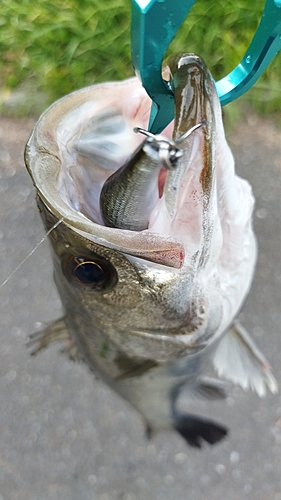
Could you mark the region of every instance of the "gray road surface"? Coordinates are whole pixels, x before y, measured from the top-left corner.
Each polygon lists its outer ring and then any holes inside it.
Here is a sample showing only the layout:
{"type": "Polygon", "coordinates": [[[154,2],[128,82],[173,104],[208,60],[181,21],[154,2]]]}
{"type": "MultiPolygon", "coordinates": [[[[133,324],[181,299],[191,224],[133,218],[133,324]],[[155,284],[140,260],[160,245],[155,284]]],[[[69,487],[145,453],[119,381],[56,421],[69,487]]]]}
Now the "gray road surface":
{"type": "MultiPolygon", "coordinates": [[[[46,241],[0,291],[0,402],[0,500],[239,500],[243,499],[266,500],[281,500],[281,396],[267,396],[264,400],[235,388],[226,401],[198,405],[198,411],[227,424],[231,430],[228,439],[214,447],[207,446],[201,451],[190,449],[176,433],[159,433],[150,443],[145,439],[143,421],[130,407],[101,382],[94,379],[84,366],[72,363],[59,354],[58,347],[54,346],[35,358],[31,358],[25,344],[27,335],[39,327],[38,321],[48,322],[61,316],[61,305],[52,280],[52,266],[46,241]]],[[[240,317],[269,359],[281,387],[281,270],[280,255],[281,135],[271,123],[250,117],[246,123],[241,123],[231,135],[239,173],[251,180],[257,200],[254,223],[259,242],[259,259],[253,287],[240,317]]],[[[0,277],[3,282],[44,235],[34,199],[34,191],[23,161],[24,146],[33,125],[31,121],[0,119],[0,277]]]]}

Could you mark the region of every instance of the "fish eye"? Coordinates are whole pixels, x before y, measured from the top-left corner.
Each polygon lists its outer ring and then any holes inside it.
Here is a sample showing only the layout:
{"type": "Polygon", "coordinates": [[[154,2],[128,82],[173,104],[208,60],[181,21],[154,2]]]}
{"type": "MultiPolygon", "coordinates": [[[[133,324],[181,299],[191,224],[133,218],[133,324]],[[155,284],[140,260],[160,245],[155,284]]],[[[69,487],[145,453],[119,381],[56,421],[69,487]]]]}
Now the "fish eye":
{"type": "Polygon", "coordinates": [[[169,149],[169,159],[171,164],[177,164],[177,162],[183,155],[183,150],[180,149],[173,145],[171,145],[169,149]]]}
{"type": "Polygon", "coordinates": [[[98,256],[92,259],[88,257],[76,256],[70,256],[63,267],[64,274],[71,283],[78,287],[90,290],[103,291],[107,290],[115,285],[117,281],[117,274],[111,263],[105,259],[98,256]]]}
{"type": "Polygon", "coordinates": [[[95,262],[83,260],[79,262],[74,270],[74,274],[78,281],[86,285],[99,283],[103,279],[104,275],[103,270],[100,265],[95,262]]]}

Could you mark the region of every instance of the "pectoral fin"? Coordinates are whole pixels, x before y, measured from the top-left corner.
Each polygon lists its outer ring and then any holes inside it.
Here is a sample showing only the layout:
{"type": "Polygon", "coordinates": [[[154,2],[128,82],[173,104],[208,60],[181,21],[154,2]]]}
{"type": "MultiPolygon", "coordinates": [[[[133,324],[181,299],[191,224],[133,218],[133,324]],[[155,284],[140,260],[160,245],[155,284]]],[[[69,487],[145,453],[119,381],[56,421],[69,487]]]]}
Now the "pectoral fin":
{"type": "Polygon", "coordinates": [[[73,340],[70,336],[65,322],[65,318],[63,317],[46,326],[46,327],[41,330],[30,335],[27,345],[28,348],[32,347],[31,355],[34,356],[40,351],[46,348],[53,342],[59,341],[64,342],[65,346],[62,348],[61,352],[65,354],[72,360],[77,360],[81,358],[78,351],[76,345],[73,340]]]}
{"type": "Polygon", "coordinates": [[[278,393],[278,387],[277,382],[271,371],[270,365],[248,333],[239,323],[235,322],[231,328],[227,332],[220,342],[214,356],[213,360],[214,366],[220,376],[234,383],[239,385],[245,390],[250,389],[255,392],[261,397],[265,396],[267,387],[273,394],[278,393]]]}

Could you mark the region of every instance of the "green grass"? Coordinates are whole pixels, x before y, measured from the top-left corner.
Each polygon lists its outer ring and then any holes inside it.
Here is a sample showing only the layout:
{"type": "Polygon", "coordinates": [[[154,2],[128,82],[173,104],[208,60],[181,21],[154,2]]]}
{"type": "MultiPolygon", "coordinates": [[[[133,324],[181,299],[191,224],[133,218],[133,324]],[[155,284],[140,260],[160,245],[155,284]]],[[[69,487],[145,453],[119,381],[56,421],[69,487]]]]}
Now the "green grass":
{"type": "MultiPolygon", "coordinates": [[[[42,102],[42,106],[78,88],[101,81],[124,79],[133,74],[130,55],[130,0],[65,0],[61,3],[54,0],[1,0],[0,23],[0,87],[4,96],[11,90],[18,89],[30,90],[29,111],[37,113],[36,96],[47,96],[42,102]]],[[[235,67],[244,54],[257,27],[263,7],[264,1],[252,2],[245,0],[197,0],[186,20],[169,49],[169,53],[183,51],[194,52],[202,56],[217,80],[235,67]]],[[[250,103],[255,110],[264,113],[271,113],[281,108],[280,87],[279,55],[263,76],[242,102],[250,103]]]]}

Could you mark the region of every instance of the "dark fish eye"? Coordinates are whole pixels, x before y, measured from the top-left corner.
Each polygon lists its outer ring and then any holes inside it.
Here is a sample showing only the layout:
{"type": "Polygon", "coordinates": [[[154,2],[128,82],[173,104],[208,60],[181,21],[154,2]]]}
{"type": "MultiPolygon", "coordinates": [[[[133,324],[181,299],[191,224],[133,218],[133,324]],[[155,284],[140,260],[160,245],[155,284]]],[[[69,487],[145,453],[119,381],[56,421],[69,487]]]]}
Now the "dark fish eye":
{"type": "Polygon", "coordinates": [[[82,283],[87,284],[85,285],[95,284],[99,283],[103,278],[104,277],[104,273],[102,268],[96,262],[88,261],[78,262],[76,269],[75,267],[74,271],[75,277],[82,283]]]}
{"type": "Polygon", "coordinates": [[[63,264],[63,271],[67,279],[74,285],[78,287],[90,290],[103,291],[110,289],[116,284],[118,279],[115,269],[109,261],[97,255],[98,256],[93,258],[78,256],[69,256],[63,264]]]}

